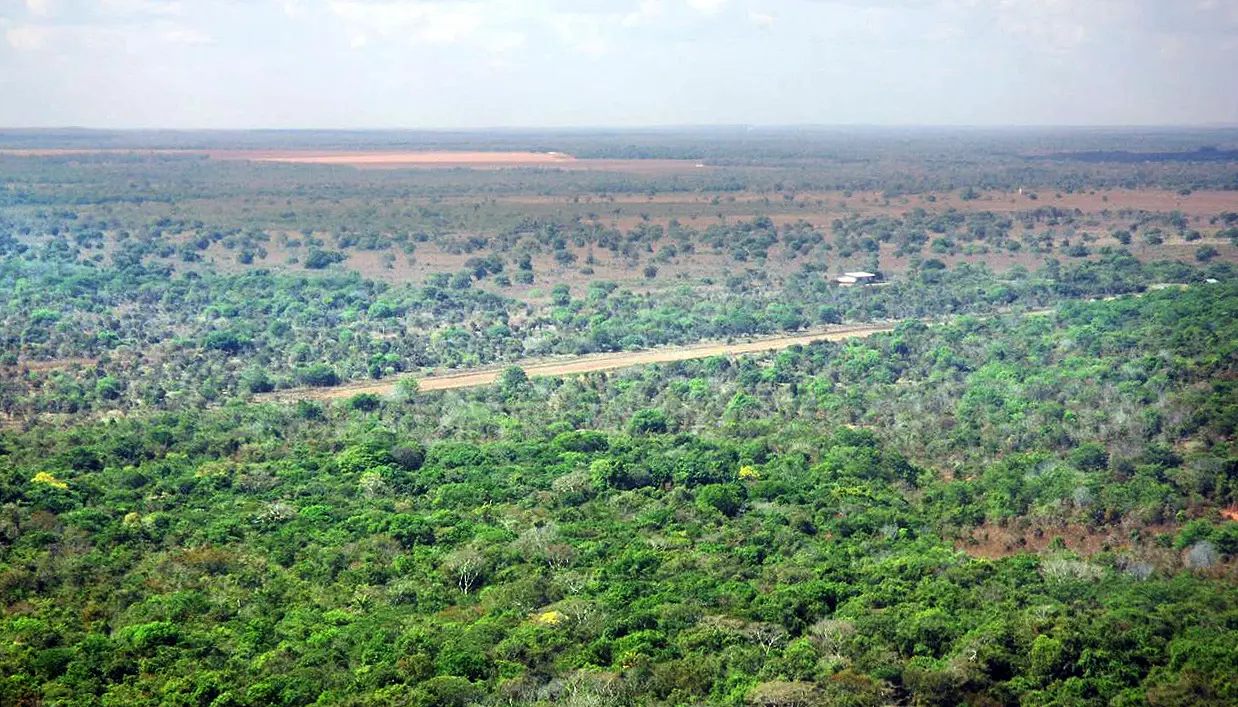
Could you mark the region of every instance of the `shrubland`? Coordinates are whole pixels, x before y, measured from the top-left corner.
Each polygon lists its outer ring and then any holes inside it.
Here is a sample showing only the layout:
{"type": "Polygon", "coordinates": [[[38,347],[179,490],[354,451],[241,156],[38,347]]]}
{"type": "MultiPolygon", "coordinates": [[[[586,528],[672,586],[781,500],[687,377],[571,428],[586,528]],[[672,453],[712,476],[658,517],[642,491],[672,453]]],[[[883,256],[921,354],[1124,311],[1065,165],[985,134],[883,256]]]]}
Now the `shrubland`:
{"type": "Polygon", "coordinates": [[[0,704],[109,706],[492,705],[1228,705],[1238,703],[1238,449],[1238,296],[1233,131],[717,131],[633,133],[0,133],[0,145],[196,149],[433,148],[552,150],[612,159],[692,159],[690,170],[564,171],[550,169],[385,171],[244,162],[188,153],[0,154],[0,704]],[[534,377],[520,364],[539,359],[743,339],[870,322],[889,332],[744,356],[718,356],[566,377],[534,377]],[[420,378],[483,366],[501,368],[494,385],[434,392],[420,378]],[[854,268],[875,271],[879,285],[842,289],[834,278],[854,268]],[[370,380],[385,386],[349,397],[342,385],[370,380]]]}
{"type": "Polygon", "coordinates": [[[1217,514],[1238,499],[1233,443],[1234,287],[1218,284],[1060,307],[1056,314],[965,319],[941,326],[909,324],[866,341],[818,344],[757,359],[716,359],[566,381],[510,375],[497,387],[450,394],[410,393],[400,399],[286,406],[241,404],[5,435],[2,462],[5,699],[72,704],[343,704],[590,703],[916,704],[1011,703],[1226,704],[1233,701],[1235,595],[1231,559],[1238,550],[1238,526],[1217,514]],[[1105,539],[1102,547],[1076,551],[1059,542],[1039,554],[1018,553],[1021,539],[1077,526],[1105,539]],[[1007,534],[1014,554],[968,551],[981,533],[1007,534]]]}

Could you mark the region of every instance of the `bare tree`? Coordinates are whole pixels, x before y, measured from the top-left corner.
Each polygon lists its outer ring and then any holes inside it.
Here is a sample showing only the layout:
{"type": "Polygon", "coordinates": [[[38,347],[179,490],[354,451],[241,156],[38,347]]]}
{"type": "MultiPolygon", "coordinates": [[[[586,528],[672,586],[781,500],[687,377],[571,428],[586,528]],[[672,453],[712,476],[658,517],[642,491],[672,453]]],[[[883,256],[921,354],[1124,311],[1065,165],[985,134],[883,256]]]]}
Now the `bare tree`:
{"type": "Polygon", "coordinates": [[[459,590],[463,593],[468,594],[477,586],[485,570],[485,559],[475,548],[467,547],[455,551],[446,558],[443,564],[444,571],[454,579],[459,590]]]}
{"type": "Polygon", "coordinates": [[[1215,547],[1211,542],[1204,540],[1195,543],[1187,553],[1185,562],[1188,568],[1209,568],[1216,564],[1219,559],[1218,553],[1215,547]]]}
{"type": "Polygon", "coordinates": [[[747,637],[761,646],[766,656],[787,638],[787,632],[781,625],[763,622],[756,622],[746,625],[744,632],[747,637]]]}
{"type": "Polygon", "coordinates": [[[816,686],[812,683],[802,682],[771,681],[758,684],[748,693],[748,703],[760,707],[808,707],[812,705],[821,704],[821,696],[816,686]]]}
{"type": "Polygon", "coordinates": [[[855,627],[853,622],[844,620],[822,619],[814,624],[809,630],[810,639],[816,647],[828,656],[835,658],[840,657],[844,644],[855,634],[855,627]]]}

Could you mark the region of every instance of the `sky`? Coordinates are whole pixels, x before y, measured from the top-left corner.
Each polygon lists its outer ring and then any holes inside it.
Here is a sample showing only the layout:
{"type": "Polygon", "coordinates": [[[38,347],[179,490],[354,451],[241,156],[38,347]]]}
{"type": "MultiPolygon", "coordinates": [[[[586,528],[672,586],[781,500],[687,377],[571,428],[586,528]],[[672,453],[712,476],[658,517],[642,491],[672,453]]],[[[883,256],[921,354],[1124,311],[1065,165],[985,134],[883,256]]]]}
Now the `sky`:
{"type": "Polygon", "coordinates": [[[1238,0],[0,0],[0,125],[11,127],[193,128],[436,128],[723,125],[1238,125],[1238,0]]]}

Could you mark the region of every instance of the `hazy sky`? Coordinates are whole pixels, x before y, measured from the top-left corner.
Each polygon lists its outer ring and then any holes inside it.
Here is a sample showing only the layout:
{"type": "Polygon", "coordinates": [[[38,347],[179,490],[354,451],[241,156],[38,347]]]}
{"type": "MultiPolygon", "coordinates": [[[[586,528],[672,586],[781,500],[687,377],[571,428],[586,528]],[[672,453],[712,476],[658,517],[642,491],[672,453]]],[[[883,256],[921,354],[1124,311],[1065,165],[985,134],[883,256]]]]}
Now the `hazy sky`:
{"type": "Polygon", "coordinates": [[[445,127],[724,124],[1107,124],[1238,124],[1238,0],[6,0],[0,0],[0,125],[122,127],[445,127]]]}

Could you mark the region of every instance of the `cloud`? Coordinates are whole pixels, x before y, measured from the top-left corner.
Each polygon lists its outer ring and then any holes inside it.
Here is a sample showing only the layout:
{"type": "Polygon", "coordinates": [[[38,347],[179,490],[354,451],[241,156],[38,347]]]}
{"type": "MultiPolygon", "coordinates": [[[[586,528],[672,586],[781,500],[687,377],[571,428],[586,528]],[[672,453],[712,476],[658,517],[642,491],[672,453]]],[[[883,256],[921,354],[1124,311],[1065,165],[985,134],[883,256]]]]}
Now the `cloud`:
{"type": "Polygon", "coordinates": [[[605,17],[593,14],[581,13],[560,13],[549,16],[548,21],[553,30],[565,44],[579,51],[590,54],[599,55],[607,53],[611,47],[603,32],[605,17]]]}
{"type": "Polygon", "coordinates": [[[194,28],[177,25],[166,25],[156,34],[160,40],[167,44],[200,45],[213,43],[214,39],[209,34],[194,28]]]}
{"type": "Polygon", "coordinates": [[[48,28],[32,25],[22,25],[8,28],[5,33],[6,39],[12,48],[22,51],[36,51],[44,48],[50,35],[48,28]]]}
{"type": "Polygon", "coordinates": [[[759,12],[750,12],[748,15],[749,22],[759,28],[766,29],[771,28],[775,23],[775,17],[770,14],[759,12]]]}
{"type": "Polygon", "coordinates": [[[492,52],[497,53],[501,53],[511,51],[522,47],[527,43],[527,38],[524,34],[516,32],[508,32],[497,35],[487,43],[487,49],[492,52]]]}
{"type": "Polygon", "coordinates": [[[930,41],[942,43],[958,41],[966,37],[966,33],[965,29],[956,24],[945,22],[937,22],[925,31],[923,36],[930,41]]]}
{"type": "Polygon", "coordinates": [[[697,11],[707,15],[716,15],[725,5],[728,0],[687,0],[688,6],[697,11]]]}
{"type": "Polygon", "coordinates": [[[36,17],[47,17],[51,16],[53,9],[51,0],[25,0],[26,9],[29,14],[36,17]]]}
{"type": "Polygon", "coordinates": [[[177,0],[98,0],[99,9],[104,15],[125,16],[156,15],[154,16],[180,16],[185,14],[187,9],[184,3],[177,0]]]}
{"type": "Polygon", "coordinates": [[[1167,36],[1232,36],[1238,29],[1238,3],[1232,0],[1048,0],[938,0],[939,5],[932,10],[936,15],[957,20],[988,20],[1001,33],[1052,53],[1069,52],[1101,39],[1121,39],[1126,42],[1137,42],[1141,36],[1153,43],[1167,36]]]}
{"type": "MultiPolygon", "coordinates": [[[[120,48],[130,55],[153,45],[202,45],[215,43],[214,37],[207,31],[184,23],[178,19],[169,19],[165,8],[158,11],[160,16],[143,18],[125,18],[111,21],[87,20],[68,21],[19,24],[5,27],[4,20],[0,17],[0,28],[8,45],[16,50],[25,52],[48,51],[63,57],[75,57],[75,61],[88,62],[80,52],[98,50],[110,52],[120,48]]],[[[120,5],[112,4],[113,10],[120,5]]],[[[152,7],[158,3],[147,3],[152,7]]]]}
{"type": "MultiPolygon", "coordinates": [[[[997,27],[1005,34],[1023,36],[1049,50],[1061,52],[1068,51],[1078,47],[1088,39],[1097,3],[1088,4],[1065,0],[1040,0],[1036,3],[1016,2],[1001,0],[995,6],[997,13],[997,27]]],[[[1109,0],[1100,0],[1100,4],[1106,4],[1109,0]]]]}
{"type": "Polygon", "coordinates": [[[642,0],[636,10],[624,16],[621,23],[624,27],[636,27],[662,16],[663,12],[663,8],[661,0],[642,0]]]}
{"type": "Polygon", "coordinates": [[[0,67],[31,59],[3,76],[0,123],[92,122],[193,125],[380,124],[440,125],[725,122],[1004,122],[1144,122],[1192,120],[1232,123],[1238,108],[1228,67],[1238,62],[1238,0],[288,0],[286,0],[0,0],[0,67]],[[411,105],[389,87],[408,84],[443,98],[411,105]],[[159,98],[121,103],[110,97],[116,87],[159,98]],[[486,102],[483,96],[511,95],[510,108],[486,102]],[[622,86],[625,101],[613,101],[613,86],[622,86]]]}
{"type": "Polygon", "coordinates": [[[330,11],[339,19],[353,28],[354,32],[384,36],[405,36],[416,41],[436,44],[456,42],[475,33],[486,21],[485,5],[471,2],[374,2],[354,0],[337,0],[329,4],[330,11]]]}

